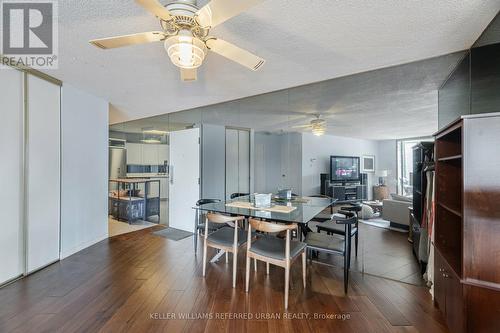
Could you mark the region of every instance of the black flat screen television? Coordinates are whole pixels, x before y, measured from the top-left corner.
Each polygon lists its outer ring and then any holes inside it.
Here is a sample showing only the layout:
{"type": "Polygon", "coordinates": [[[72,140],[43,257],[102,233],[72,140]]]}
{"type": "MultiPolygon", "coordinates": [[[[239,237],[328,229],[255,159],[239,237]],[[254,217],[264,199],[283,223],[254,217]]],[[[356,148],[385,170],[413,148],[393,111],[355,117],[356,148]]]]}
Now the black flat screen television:
{"type": "Polygon", "coordinates": [[[342,181],[360,181],[360,157],[338,156],[330,156],[330,180],[339,182],[342,181]]]}

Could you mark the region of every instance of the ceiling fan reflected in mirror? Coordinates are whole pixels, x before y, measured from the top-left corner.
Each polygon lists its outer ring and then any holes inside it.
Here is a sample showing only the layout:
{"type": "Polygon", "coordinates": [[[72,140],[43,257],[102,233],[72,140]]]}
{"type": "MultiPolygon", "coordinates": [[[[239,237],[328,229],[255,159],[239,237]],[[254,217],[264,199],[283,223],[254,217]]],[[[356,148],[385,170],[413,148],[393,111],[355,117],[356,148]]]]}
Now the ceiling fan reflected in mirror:
{"type": "Polygon", "coordinates": [[[157,0],[135,0],[135,2],[160,19],[160,23],[162,30],[91,40],[90,43],[102,49],[110,49],[139,44],[158,42],[163,42],[167,53],[173,64],[180,68],[181,80],[186,81],[195,81],[197,77],[197,68],[201,66],[208,52],[211,51],[250,69],[256,71],[264,64],[265,60],[224,40],[209,35],[210,30],[216,26],[265,0],[212,0],[201,8],[198,8],[196,0],[177,0],[170,2],[164,6],[157,0]]]}
{"type": "Polygon", "coordinates": [[[301,128],[306,129],[310,129],[312,133],[316,136],[321,136],[325,134],[326,133],[327,123],[325,119],[321,119],[321,114],[317,114],[315,115],[316,119],[312,119],[310,123],[305,125],[293,126],[293,128],[297,128],[297,129],[301,128]]]}

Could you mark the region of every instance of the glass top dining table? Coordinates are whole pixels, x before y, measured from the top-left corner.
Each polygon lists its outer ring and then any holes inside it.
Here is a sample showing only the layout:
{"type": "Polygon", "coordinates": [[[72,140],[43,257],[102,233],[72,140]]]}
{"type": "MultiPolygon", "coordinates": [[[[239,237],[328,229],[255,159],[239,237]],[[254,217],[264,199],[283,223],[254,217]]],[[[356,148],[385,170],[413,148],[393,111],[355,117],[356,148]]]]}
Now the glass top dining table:
{"type": "Polygon", "coordinates": [[[205,204],[193,208],[202,211],[207,211],[225,214],[233,214],[248,217],[260,218],[277,222],[288,223],[295,223],[305,225],[321,212],[336,202],[336,199],[319,197],[295,197],[290,200],[282,201],[273,199],[272,206],[276,205],[291,206],[296,208],[294,210],[288,213],[255,209],[250,209],[227,206],[228,203],[241,202],[252,202],[252,196],[243,196],[231,200],[205,204]]]}

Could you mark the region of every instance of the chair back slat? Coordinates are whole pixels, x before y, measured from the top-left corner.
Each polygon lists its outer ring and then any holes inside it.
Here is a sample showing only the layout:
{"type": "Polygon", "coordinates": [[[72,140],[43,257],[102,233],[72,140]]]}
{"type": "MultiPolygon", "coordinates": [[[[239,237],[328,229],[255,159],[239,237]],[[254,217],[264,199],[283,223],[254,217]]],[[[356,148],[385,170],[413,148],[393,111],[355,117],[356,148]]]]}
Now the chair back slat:
{"type": "Polygon", "coordinates": [[[272,222],[268,222],[250,218],[249,221],[251,227],[256,230],[263,232],[267,232],[272,233],[281,232],[287,230],[297,229],[297,224],[280,224],[272,222]]]}
{"type": "Polygon", "coordinates": [[[337,224],[344,224],[348,225],[355,224],[357,221],[357,216],[353,213],[341,210],[339,213],[345,215],[345,217],[338,217],[334,216],[333,221],[334,219],[337,224]]]}
{"type": "Polygon", "coordinates": [[[230,199],[233,199],[244,196],[248,196],[250,194],[248,193],[233,193],[230,195],[230,199]]]}
{"type": "Polygon", "coordinates": [[[230,222],[234,222],[238,221],[243,220],[246,218],[242,216],[227,216],[219,214],[209,213],[207,213],[207,218],[209,222],[222,224],[230,222]]]}
{"type": "Polygon", "coordinates": [[[201,199],[196,202],[196,206],[198,206],[210,203],[218,203],[222,201],[219,199],[201,199]]]}

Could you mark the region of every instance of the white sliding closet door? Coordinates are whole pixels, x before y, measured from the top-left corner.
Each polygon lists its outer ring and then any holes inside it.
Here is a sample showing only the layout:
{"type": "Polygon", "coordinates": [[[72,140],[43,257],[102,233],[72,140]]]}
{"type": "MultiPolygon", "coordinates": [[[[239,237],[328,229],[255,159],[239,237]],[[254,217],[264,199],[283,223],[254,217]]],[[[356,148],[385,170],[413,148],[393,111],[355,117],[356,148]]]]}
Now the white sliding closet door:
{"type": "Polygon", "coordinates": [[[239,193],[250,193],[250,131],[244,130],[239,130],[238,133],[238,189],[239,193]]]}
{"type": "Polygon", "coordinates": [[[27,127],[28,131],[27,146],[27,219],[27,273],[31,272],[58,260],[60,249],[60,86],[28,74],[28,108],[27,127]]]}
{"type": "Polygon", "coordinates": [[[226,200],[230,199],[231,194],[236,193],[240,193],[238,183],[238,151],[239,147],[238,142],[238,129],[226,129],[225,157],[226,167],[225,166],[226,173],[225,182],[226,200]]]}
{"type": "Polygon", "coordinates": [[[0,154],[1,158],[0,169],[0,213],[0,283],[1,284],[22,275],[24,271],[24,254],[22,214],[22,199],[23,149],[23,73],[17,70],[0,66],[0,90],[1,94],[0,103],[1,122],[2,126],[0,133],[0,154]]]}
{"type": "Polygon", "coordinates": [[[242,129],[238,129],[226,128],[226,144],[225,148],[226,156],[226,199],[230,198],[231,194],[236,193],[250,193],[250,131],[242,129]]]}

